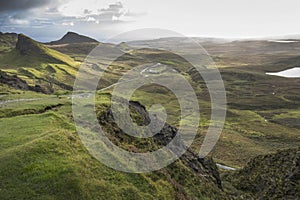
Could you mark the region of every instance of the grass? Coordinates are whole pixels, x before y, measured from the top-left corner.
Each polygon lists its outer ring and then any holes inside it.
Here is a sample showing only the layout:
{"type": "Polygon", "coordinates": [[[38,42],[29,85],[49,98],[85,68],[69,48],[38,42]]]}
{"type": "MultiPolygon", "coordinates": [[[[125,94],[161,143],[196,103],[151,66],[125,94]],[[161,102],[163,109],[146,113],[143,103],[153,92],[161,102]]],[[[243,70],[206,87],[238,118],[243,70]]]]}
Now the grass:
{"type": "MultiPolygon", "coordinates": [[[[162,170],[146,174],[128,174],[115,171],[103,165],[93,158],[82,145],[73,125],[71,103],[66,95],[70,94],[56,84],[54,95],[47,95],[26,91],[19,91],[2,84],[0,88],[1,92],[0,101],[12,99],[31,98],[43,98],[39,101],[17,102],[1,105],[0,116],[0,199],[118,199],[182,199],[187,198],[198,199],[213,198],[218,199],[223,193],[213,184],[205,178],[200,178],[180,160],[162,170]]],[[[298,147],[300,142],[299,131],[300,104],[299,85],[299,79],[288,79],[264,75],[266,71],[277,71],[297,65],[299,58],[286,54],[278,56],[262,55],[247,55],[247,59],[243,61],[243,55],[230,55],[231,52],[226,52],[217,61],[221,66],[220,70],[226,87],[228,106],[225,126],[219,141],[210,155],[219,163],[242,169],[251,158],[261,154],[268,154],[284,148],[298,147]]],[[[192,150],[198,150],[207,131],[210,120],[210,98],[202,79],[191,68],[183,59],[164,51],[141,49],[132,51],[109,66],[101,80],[98,88],[103,88],[117,82],[124,73],[134,67],[142,64],[159,62],[173,67],[183,75],[193,87],[198,97],[201,114],[200,125],[197,136],[192,146],[192,150]]],[[[46,85],[46,76],[50,74],[60,83],[65,83],[71,86],[74,80],[78,66],[76,62],[70,57],[53,50],[37,45],[44,54],[40,56],[20,56],[18,52],[14,50],[0,58],[1,69],[11,75],[17,75],[32,85],[37,84],[46,85]]],[[[168,114],[167,122],[178,127],[180,119],[180,108],[176,98],[168,89],[155,85],[149,85],[139,88],[133,95],[131,100],[139,101],[148,109],[154,104],[160,103],[165,107],[168,114]]],[[[118,142],[123,141],[120,145],[125,148],[134,150],[138,147],[144,150],[154,145],[143,140],[135,140],[115,132],[118,128],[107,125],[106,129],[112,133],[111,139],[118,142]]],[[[97,115],[107,111],[110,104],[111,92],[113,88],[97,93],[96,100],[97,115]]],[[[85,51],[92,46],[85,46],[82,52],[77,52],[69,47],[56,48],[82,60],[85,51]]],[[[96,68],[101,71],[106,61],[95,59],[96,68]]],[[[92,65],[85,74],[89,75],[94,72],[92,65]]],[[[239,193],[233,186],[229,185],[230,190],[239,193]]],[[[133,112],[132,117],[139,118],[133,112]]],[[[187,117],[184,121],[188,123],[190,121],[187,117]]]]}
{"type": "Polygon", "coordinates": [[[48,48],[41,44],[24,36],[22,36],[27,43],[23,44],[29,46],[21,48],[27,48],[26,54],[22,53],[19,49],[13,49],[9,52],[2,55],[0,55],[0,64],[3,71],[8,73],[12,75],[16,75],[20,78],[24,80],[30,85],[39,85],[47,90],[49,86],[49,81],[53,82],[55,86],[54,89],[65,89],[64,85],[72,86],[80,63],[75,61],[67,55],[61,53],[52,49],[48,48]],[[49,80],[50,75],[54,80],[49,80]]]}
{"type": "Polygon", "coordinates": [[[17,35],[15,34],[8,34],[0,33],[0,55],[8,52],[12,50],[14,47],[17,41],[17,35]]]}
{"type": "MultiPolygon", "coordinates": [[[[297,157],[297,152],[299,152],[299,148],[293,148],[279,151],[275,153],[263,156],[264,155],[258,156],[254,159],[250,161],[244,169],[234,172],[224,174],[223,178],[228,186],[232,185],[232,186],[246,194],[255,198],[288,199],[294,199],[300,194],[299,187],[299,173],[296,169],[297,157]]],[[[230,189],[228,190],[235,191],[230,189]]]]}
{"type": "MultiPolygon", "coordinates": [[[[223,133],[215,149],[211,154],[219,162],[238,167],[244,166],[249,160],[257,155],[270,153],[282,148],[295,147],[299,144],[299,130],[297,125],[299,123],[297,111],[300,105],[298,90],[299,90],[297,79],[288,79],[268,76],[264,73],[270,69],[277,70],[282,69],[281,65],[272,65],[265,61],[270,58],[268,57],[255,66],[251,66],[247,63],[239,65],[245,61],[241,60],[237,61],[232,64],[231,62],[223,63],[224,67],[220,69],[224,82],[227,93],[228,109],[227,116],[223,133]],[[284,114],[268,117],[271,113],[275,113],[280,110],[287,112],[284,114]]],[[[184,60],[166,53],[152,50],[141,49],[132,51],[130,54],[144,58],[144,62],[158,62],[169,65],[181,72],[191,84],[196,91],[198,97],[201,114],[200,128],[195,145],[199,147],[205,134],[209,124],[210,110],[210,99],[202,79],[197,76],[197,72],[191,70],[184,60]]],[[[139,101],[149,109],[153,103],[161,103],[166,109],[168,113],[168,122],[174,125],[178,126],[180,111],[176,97],[170,92],[163,87],[153,86],[145,86],[136,91],[131,99],[139,101]]],[[[108,84],[112,84],[119,75],[115,75],[119,67],[112,67],[105,75],[108,84]]],[[[143,62],[137,60],[136,65],[143,62]]],[[[121,63],[126,66],[126,60],[121,63]]],[[[118,61],[114,65],[119,66],[118,61]]]]}
{"type": "MultiPolygon", "coordinates": [[[[39,109],[46,105],[54,104],[58,101],[64,105],[40,114],[29,114],[0,118],[0,165],[1,169],[0,174],[0,199],[18,199],[22,198],[29,199],[113,199],[172,199],[181,197],[202,198],[212,195],[216,196],[220,195],[220,190],[215,187],[212,183],[204,179],[202,180],[180,162],[176,162],[164,170],[145,174],[129,174],[116,171],[105,166],[90,156],[86,149],[83,147],[72,123],[72,116],[68,115],[71,111],[71,105],[63,99],[56,99],[52,97],[38,102],[13,103],[6,105],[11,109],[39,109]],[[182,184],[182,188],[177,187],[182,184]]],[[[110,93],[102,93],[98,98],[98,102],[104,103],[109,103],[110,93]]]]}

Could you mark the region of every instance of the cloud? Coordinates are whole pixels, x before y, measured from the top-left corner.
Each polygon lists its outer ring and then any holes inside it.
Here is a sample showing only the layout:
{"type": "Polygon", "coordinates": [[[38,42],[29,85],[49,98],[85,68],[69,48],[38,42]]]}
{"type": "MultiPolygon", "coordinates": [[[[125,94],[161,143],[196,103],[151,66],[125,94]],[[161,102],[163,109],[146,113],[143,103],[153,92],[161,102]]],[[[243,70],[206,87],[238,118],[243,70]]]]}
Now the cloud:
{"type": "Polygon", "coordinates": [[[118,2],[113,4],[108,5],[108,7],[96,10],[96,12],[91,11],[93,10],[84,9],[83,11],[83,15],[79,16],[78,15],[70,16],[63,16],[63,12],[60,20],[59,18],[59,21],[61,21],[61,25],[68,26],[72,26],[77,25],[83,27],[89,27],[95,25],[95,29],[99,24],[105,25],[107,29],[108,25],[115,24],[124,23],[125,21],[120,20],[120,17],[125,16],[127,12],[122,3],[118,2]]]}
{"type": "Polygon", "coordinates": [[[123,4],[121,2],[117,2],[113,4],[110,4],[108,7],[108,8],[99,9],[100,12],[105,12],[118,13],[124,8],[123,4]]]}
{"type": "Polygon", "coordinates": [[[74,26],[74,22],[64,22],[60,25],[67,26],[74,26]]]}
{"type": "Polygon", "coordinates": [[[89,21],[87,22],[92,21],[98,21],[93,17],[87,17],[86,21],[89,21]]]}
{"type": "Polygon", "coordinates": [[[85,9],[84,12],[85,15],[83,17],[79,17],[78,19],[83,18],[85,18],[85,21],[90,22],[94,22],[98,24],[101,23],[125,23],[130,21],[134,21],[135,18],[147,14],[145,13],[135,13],[131,12],[127,9],[124,7],[123,3],[119,2],[115,2],[117,3],[109,4],[107,8],[98,9],[96,13],[95,13],[90,10],[85,9]]]}
{"type": "Polygon", "coordinates": [[[127,11],[124,8],[123,4],[121,2],[117,2],[117,3],[108,5],[110,6],[107,7],[109,8],[105,8],[98,10],[99,14],[98,15],[98,20],[103,21],[114,21],[123,15],[125,15],[127,11]]]}
{"type": "Polygon", "coordinates": [[[28,25],[29,23],[29,21],[24,19],[20,19],[11,17],[8,19],[10,24],[21,25],[28,25]]]}
{"type": "Polygon", "coordinates": [[[101,37],[109,36],[114,32],[123,30],[123,25],[124,25],[137,19],[140,14],[131,12],[120,2],[104,4],[102,1],[86,0],[87,2],[71,0],[12,0],[4,1],[0,0],[0,31],[5,32],[21,32],[28,35],[42,39],[43,41],[48,40],[48,38],[60,36],[66,32],[71,30],[80,32],[85,31],[88,33],[92,33],[97,37],[98,32],[101,32],[101,37]],[[92,1],[98,3],[93,5],[92,1]]]}
{"type": "Polygon", "coordinates": [[[53,0],[22,0],[4,0],[0,1],[0,12],[18,11],[23,10],[21,11],[29,10],[34,8],[38,8],[49,5],[53,5],[59,2],[60,1],[53,0]]]}

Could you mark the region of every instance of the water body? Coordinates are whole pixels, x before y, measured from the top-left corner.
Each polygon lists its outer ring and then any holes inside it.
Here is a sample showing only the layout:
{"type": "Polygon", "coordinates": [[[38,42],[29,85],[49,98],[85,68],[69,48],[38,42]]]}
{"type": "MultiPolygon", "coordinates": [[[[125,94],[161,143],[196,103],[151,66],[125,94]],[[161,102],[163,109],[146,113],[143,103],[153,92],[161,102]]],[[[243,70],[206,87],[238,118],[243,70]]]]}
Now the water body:
{"type": "Polygon", "coordinates": [[[216,163],[217,167],[221,168],[219,169],[234,171],[232,170],[237,170],[235,168],[227,166],[220,164],[217,163],[217,165],[216,163]]]}
{"type": "Polygon", "coordinates": [[[286,70],[278,72],[268,72],[265,74],[269,75],[278,76],[288,78],[300,78],[300,67],[296,67],[294,68],[293,68],[286,70]]]}
{"type": "Polygon", "coordinates": [[[298,41],[284,40],[283,40],[269,40],[269,42],[282,43],[295,43],[300,41],[298,41]]]}

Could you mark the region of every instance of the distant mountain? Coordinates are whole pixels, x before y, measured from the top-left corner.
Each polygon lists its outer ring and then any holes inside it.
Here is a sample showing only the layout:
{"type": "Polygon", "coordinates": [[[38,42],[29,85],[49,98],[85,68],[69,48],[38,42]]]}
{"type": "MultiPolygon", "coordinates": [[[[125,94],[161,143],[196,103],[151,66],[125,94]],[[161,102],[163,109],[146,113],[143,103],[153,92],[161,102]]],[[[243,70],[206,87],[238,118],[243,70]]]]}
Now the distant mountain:
{"type": "Polygon", "coordinates": [[[98,41],[89,37],[85,36],[72,32],[67,32],[62,38],[56,41],[53,41],[45,44],[52,45],[68,44],[77,43],[99,43],[98,41]]]}
{"type": "MultiPolygon", "coordinates": [[[[67,34],[63,36],[60,40],[47,43],[43,44],[47,47],[55,50],[64,54],[66,54],[78,61],[83,61],[88,54],[94,49],[97,47],[97,51],[99,52],[99,55],[108,56],[120,55],[123,54],[122,50],[125,50],[123,44],[122,46],[109,43],[102,43],[97,41],[97,40],[72,32],[68,32],[67,34]]],[[[130,49],[130,48],[127,44],[126,50],[130,49]]]]}
{"type": "Polygon", "coordinates": [[[193,37],[164,37],[166,38],[161,38],[157,39],[128,41],[125,43],[133,47],[142,48],[163,48],[167,49],[173,46],[173,45],[178,46],[180,46],[180,48],[190,48],[191,44],[191,42],[197,42],[201,44],[205,43],[220,44],[232,42],[233,40],[217,38],[193,37]]]}
{"type": "Polygon", "coordinates": [[[99,45],[107,46],[109,48],[113,48],[109,45],[103,44],[92,38],[72,32],[67,32],[61,39],[47,43],[43,43],[48,47],[64,54],[66,54],[73,57],[74,58],[79,61],[83,61],[83,60],[93,49],[99,45]]]}

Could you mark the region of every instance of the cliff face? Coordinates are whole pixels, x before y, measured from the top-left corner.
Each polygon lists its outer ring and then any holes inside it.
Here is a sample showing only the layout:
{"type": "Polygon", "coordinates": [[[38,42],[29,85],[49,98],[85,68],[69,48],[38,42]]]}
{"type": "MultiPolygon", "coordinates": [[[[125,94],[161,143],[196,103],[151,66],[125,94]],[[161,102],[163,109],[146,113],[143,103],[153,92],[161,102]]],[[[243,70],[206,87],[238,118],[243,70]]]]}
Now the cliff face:
{"type": "Polygon", "coordinates": [[[259,156],[251,160],[242,170],[234,172],[232,174],[225,176],[225,179],[230,182],[231,182],[234,187],[239,190],[251,194],[254,198],[265,199],[298,199],[300,195],[300,148],[295,149],[290,149],[279,151],[276,153],[267,155],[259,156]]]}

